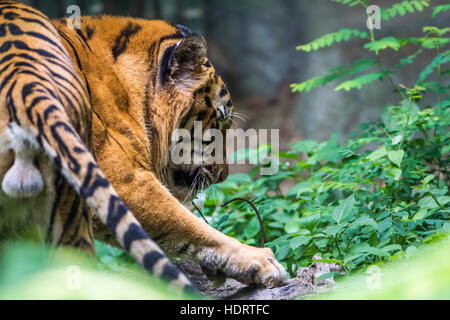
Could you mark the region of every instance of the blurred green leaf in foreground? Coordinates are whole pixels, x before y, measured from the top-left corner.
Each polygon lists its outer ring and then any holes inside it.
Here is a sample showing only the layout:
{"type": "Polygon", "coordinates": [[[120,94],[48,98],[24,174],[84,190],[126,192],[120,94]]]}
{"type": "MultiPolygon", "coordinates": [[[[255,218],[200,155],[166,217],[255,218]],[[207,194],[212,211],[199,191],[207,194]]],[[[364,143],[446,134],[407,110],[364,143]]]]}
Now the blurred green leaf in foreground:
{"type": "MultiPolygon", "coordinates": [[[[153,300],[167,300],[187,298],[169,287],[160,280],[153,278],[142,269],[130,264],[126,266],[123,262],[119,271],[116,267],[106,269],[101,259],[107,255],[101,252],[100,262],[75,250],[65,248],[53,250],[36,245],[24,243],[7,244],[1,251],[0,259],[0,299],[18,299],[23,300],[32,299],[45,300],[49,299],[82,300],[101,300],[105,299],[120,300],[134,299],[153,300]]],[[[116,256],[108,263],[114,266],[121,264],[122,257],[116,256]]],[[[104,245],[98,249],[105,251],[104,245]]]]}
{"type": "Polygon", "coordinates": [[[408,255],[404,258],[383,266],[375,266],[368,267],[366,273],[356,277],[352,277],[342,281],[338,281],[335,289],[315,297],[319,299],[361,299],[365,300],[380,299],[450,299],[450,241],[446,240],[420,249],[408,255]]]}

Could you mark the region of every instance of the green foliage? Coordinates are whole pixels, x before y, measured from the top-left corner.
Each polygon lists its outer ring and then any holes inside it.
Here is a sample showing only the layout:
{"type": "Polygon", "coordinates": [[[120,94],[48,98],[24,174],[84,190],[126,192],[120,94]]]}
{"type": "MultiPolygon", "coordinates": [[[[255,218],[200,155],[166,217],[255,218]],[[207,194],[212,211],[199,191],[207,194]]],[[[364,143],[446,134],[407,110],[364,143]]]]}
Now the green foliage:
{"type": "Polygon", "coordinates": [[[334,300],[345,299],[369,300],[380,299],[411,300],[450,299],[450,252],[448,249],[450,246],[450,241],[442,241],[419,250],[411,250],[405,256],[404,261],[386,266],[379,266],[381,269],[375,269],[362,275],[349,278],[345,277],[339,281],[338,287],[334,290],[312,297],[314,299],[330,299],[334,300]]]}
{"type": "Polygon", "coordinates": [[[377,41],[373,41],[369,43],[368,43],[363,47],[370,51],[374,51],[378,54],[380,50],[384,50],[388,48],[390,48],[396,51],[398,51],[400,47],[400,43],[399,42],[396,38],[392,37],[386,37],[377,41]]]}
{"type": "Polygon", "coordinates": [[[351,80],[345,81],[335,88],[335,92],[344,89],[342,90],[349,91],[356,88],[361,89],[363,85],[370,83],[376,80],[381,80],[383,76],[384,72],[376,72],[374,73],[370,73],[363,75],[361,75],[351,80]]]}
{"type": "MultiPolygon", "coordinates": [[[[337,32],[327,34],[309,43],[297,47],[297,49],[308,52],[330,46],[341,41],[356,38],[369,40],[361,48],[368,53],[368,58],[357,60],[347,67],[341,66],[330,69],[327,74],[309,79],[291,86],[293,92],[307,92],[321,85],[324,86],[331,82],[351,76],[356,76],[352,79],[346,80],[334,87],[336,91],[342,90],[349,91],[353,89],[361,90],[364,86],[373,82],[378,79],[385,79],[393,83],[391,75],[402,68],[413,63],[417,55],[421,53],[422,49],[438,51],[438,57],[431,64],[428,70],[424,70],[424,76],[432,72],[435,67],[448,62],[448,51],[440,53],[442,49],[450,43],[450,38],[445,36],[450,32],[450,28],[441,29],[433,26],[423,26],[423,37],[398,37],[390,36],[376,40],[374,30],[369,30],[369,35],[364,31],[352,29],[342,29],[337,32]],[[399,51],[408,44],[418,47],[416,53],[405,58],[400,58],[400,62],[390,67],[384,65],[380,57],[382,52],[388,49],[399,51]],[[370,73],[360,74],[370,68],[378,68],[370,73]]],[[[407,0],[394,4],[392,8],[381,8],[381,17],[388,20],[397,16],[424,10],[424,8],[429,7],[430,0],[407,0]]],[[[361,5],[366,9],[370,6],[370,1],[333,0],[333,1],[352,6],[361,5]]],[[[448,10],[448,5],[434,7],[432,16],[435,17],[438,13],[448,10]]],[[[419,82],[424,81],[421,76],[419,82]]]]}
{"type": "Polygon", "coordinates": [[[152,277],[141,268],[135,265],[126,254],[121,251],[97,242],[97,248],[100,262],[90,256],[83,256],[79,251],[67,248],[50,249],[36,244],[20,243],[2,244],[2,258],[0,262],[0,299],[72,299],[92,300],[111,299],[117,300],[132,299],[144,299],[159,300],[191,298],[178,293],[160,280],[152,277]],[[108,255],[114,257],[107,260],[108,255]]]}
{"type": "Polygon", "coordinates": [[[381,18],[385,20],[390,20],[398,15],[403,16],[407,13],[413,13],[417,11],[422,12],[426,6],[427,8],[431,0],[406,0],[399,3],[394,4],[391,8],[381,9],[381,18]]]}
{"type": "Polygon", "coordinates": [[[450,4],[445,4],[447,5],[442,5],[436,6],[433,10],[432,17],[435,18],[435,16],[439,13],[444,12],[450,10],[450,4]]]}
{"type": "Polygon", "coordinates": [[[444,52],[435,57],[427,67],[420,73],[419,77],[418,82],[423,82],[427,77],[429,75],[434,71],[437,67],[449,62],[450,62],[450,50],[448,50],[444,52]]]}
{"type": "MultiPolygon", "coordinates": [[[[337,132],[328,141],[320,142],[305,140],[294,143],[289,150],[278,153],[280,172],[271,176],[259,176],[260,164],[248,174],[232,174],[225,183],[209,188],[196,203],[213,227],[250,245],[259,245],[261,235],[257,219],[247,203],[235,203],[221,209],[220,204],[236,197],[246,197],[254,202],[262,215],[268,247],[273,249],[278,260],[294,275],[298,267],[308,265],[317,253],[325,260],[341,264],[348,275],[361,272],[369,266],[406,256],[417,248],[449,236],[450,228],[449,164],[450,142],[450,102],[448,86],[443,85],[450,75],[441,68],[448,62],[448,42],[445,36],[450,30],[427,26],[422,29],[424,36],[419,38],[396,38],[392,36],[377,40],[371,30],[370,41],[361,48],[373,57],[355,61],[348,67],[339,66],[329,70],[328,74],[310,79],[292,86],[293,92],[309,91],[314,88],[350,76],[354,77],[337,85],[335,91],[359,89],[376,80],[390,80],[385,83],[399,93],[398,102],[385,106],[378,122],[362,124],[359,132],[354,132],[341,143],[337,132]],[[415,60],[425,50],[433,50],[436,56],[423,71],[418,73],[412,88],[395,84],[391,76],[407,65],[413,64],[415,60]],[[391,49],[401,54],[401,48],[407,44],[418,47],[415,53],[400,58],[398,63],[389,68],[382,63],[381,55],[384,50],[391,49]],[[425,95],[432,103],[423,103],[425,95]],[[373,68],[379,69],[372,72],[360,74],[373,68]]],[[[419,11],[428,6],[428,1],[404,1],[392,7],[398,14],[419,11]]],[[[299,48],[305,51],[315,50],[334,43],[336,32],[299,48]]],[[[369,1],[345,1],[334,1],[349,5],[362,4],[367,8],[369,1]]],[[[240,156],[254,154],[257,150],[239,151],[240,156]]],[[[396,16],[388,9],[389,17],[396,16]]]]}
{"type": "Polygon", "coordinates": [[[300,92],[304,91],[308,92],[315,87],[319,85],[325,85],[337,79],[340,79],[348,75],[353,75],[367,69],[371,68],[374,64],[374,60],[370,59],[364,59],[360,60],[355,60],[350,67],[344,67],[340,66],[335,68],[330,69],[328,74],[324,76],[321,76],[310,79],[298,84],[293,84],[292,87],[293,92],[300,92]]]}
{"type": "MultiPolygon", "coordinates": [[[[339,3],[343,4],[347,4],[350,8],[351,7],[355,6],[361,3],[361,0],[332,0],[330,1],[339,3]]],[[[367,3],[367,0],[362,0],[366,3],[367,3]]]]}
{"type": "Polygon", "coordinates": [[[301,50],[306,52],[315,51],[321,48],[327,47],[333,45],[334,43],[338,43],[343,41],[348,41],[353,38],[359,37],[360,38],[367,38],[367,32],[351,29],[341,29],[339,31],[325,35],[307,44],[303,45],[297,47],[297,50],[301,50]]]}
{"type": "Polygon", "coordinates": [[[249,174],[233,174],[226,182],[206,190],[206,202],[197,201],[198,206],[204,205],[202,211],[214,227],[250,245],[258,245],[260,240],[259,226],[251,208],[246,204],[236,204],[224,209],[218,204],[236,197],[249,197],[255,202],[263,217],[268,244],[289,271],[293,272],[299,267],[310,263],[313,256],[318,253],[325,259],[332,259],[343,265],[347,271],[353,271],[374,263],[403,256],[410,247],[417,247],[443,237],[450,231],[448,184],[448,156],[450,141],[448,130],[450,123],[450,101],[446,100],[440,106],[421,108],[411,100],[418,94],[415,90],[404,90],[409,97],[400,105],[387,106],[383,111],[380,122],[361,125],[361,130],[339,145],[337,133],[328,141],[320,143],[308,140],[296,143],[286,152],[280,152],[280,171],[274,176],[258,176],[258,167],[249,174]]]}

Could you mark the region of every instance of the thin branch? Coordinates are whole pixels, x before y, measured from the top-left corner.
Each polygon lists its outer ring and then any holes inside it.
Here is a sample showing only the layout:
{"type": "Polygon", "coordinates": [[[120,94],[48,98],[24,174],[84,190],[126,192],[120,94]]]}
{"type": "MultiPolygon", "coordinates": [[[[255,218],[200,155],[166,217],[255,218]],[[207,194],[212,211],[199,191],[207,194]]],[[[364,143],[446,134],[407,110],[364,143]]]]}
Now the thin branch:
{"type": "Polygon", "coordinates": [[[250,201],[244,198],[235,198],[221,205],[222,208],[235,201],[243,201],[248,203],[253,209],[259,221],[261,232],[261,247],[264,248],[265,244],[265,233],[261,216],[258,210],[254,204],[250,201]]]}

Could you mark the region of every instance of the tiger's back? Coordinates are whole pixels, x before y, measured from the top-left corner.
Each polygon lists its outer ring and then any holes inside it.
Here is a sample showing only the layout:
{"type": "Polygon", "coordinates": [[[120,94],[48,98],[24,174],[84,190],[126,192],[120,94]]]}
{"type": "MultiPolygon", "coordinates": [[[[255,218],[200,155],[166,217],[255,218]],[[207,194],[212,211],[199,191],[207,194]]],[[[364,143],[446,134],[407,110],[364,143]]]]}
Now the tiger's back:
{"type": "Polygon", "coordinates": [[[0,241],[14,237],[33,234],[56,245],[66,245],[86,248],[94,253],[91,219],[88,212],[88,205],[116,237],[117,241],[140,263],[151,272],[164,277],[183,288],[191,288],[188,279],[176,269],[153,241],[148,236],[117,194],[97,164],[89,149],[90,119],[91,114],[89,88],[77,69],[63,44],[59,33],[47,17],[33,8],[11,1],[0,1],[0,179],[2,186],[0,193],[1,216],[0,221],[0,241]]]}

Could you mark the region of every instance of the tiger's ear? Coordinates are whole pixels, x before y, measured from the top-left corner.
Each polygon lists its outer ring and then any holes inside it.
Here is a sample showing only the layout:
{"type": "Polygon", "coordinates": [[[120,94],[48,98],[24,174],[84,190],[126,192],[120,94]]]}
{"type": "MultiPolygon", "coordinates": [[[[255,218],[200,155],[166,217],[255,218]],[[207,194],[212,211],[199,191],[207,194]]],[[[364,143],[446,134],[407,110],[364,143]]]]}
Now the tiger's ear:
{"type": "Polygon", "coordinates": [[[207,45],[206,41],[201,35],[191,34],[186,37],[179,45],[175,53],[175,63],[172,75],[173,79],[177,82],[183,84],[182,82],[196,80],[200,79],[204,72],[202,67],[206,59],[207,53],[207,45]]]}
{"type": "Polygon", "coordinates": [[[163,56],[163,67],[161,71],[162,81],[164,83],[164,78],[171,77],[177,85],[185,87],[195,87],[195,83],[199,80],[202,79],[205,74],[203,66],[206,60],[207,54],[207,45],[206,41],[202,36],[195,34],[190,34],[172,48],[167,49],[171,51],[165,60],[163,56]]]}

